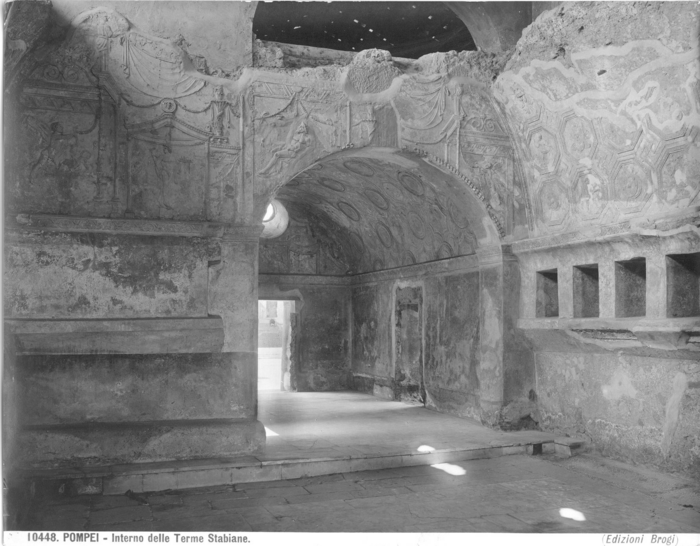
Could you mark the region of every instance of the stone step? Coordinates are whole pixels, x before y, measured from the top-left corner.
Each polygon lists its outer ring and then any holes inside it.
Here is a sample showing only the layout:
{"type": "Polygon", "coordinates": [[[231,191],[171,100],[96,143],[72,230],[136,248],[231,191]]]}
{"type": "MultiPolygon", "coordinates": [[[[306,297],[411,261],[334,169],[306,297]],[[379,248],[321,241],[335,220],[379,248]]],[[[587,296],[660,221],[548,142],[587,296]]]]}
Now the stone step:
{"type": "Polygon", "coordinates": [[[589,442],[587,438],[583,437],[558,437],[554,439],[554,451],[558,457],[567,458],[580,454],[588,450],[589,442]]]}
{"type": "Polygon", "coordinates": [[[129,491],[138,493],[265,481],[272,481],[333,474],[421,465],[430,465],[521,454],[534,454],[554,452],[553,439],[543,439],[541,432],[535,437],[501,445],[451,449],[437,449],[429,453],[398,453],[378,455],[282,459],[276,460],[260,456],[251,456],[108,466],[35,470],[25,470],[23,476],[26,480],[34,482],[37,493],[51,497],[81,495],[122,495],[129,491]]]}

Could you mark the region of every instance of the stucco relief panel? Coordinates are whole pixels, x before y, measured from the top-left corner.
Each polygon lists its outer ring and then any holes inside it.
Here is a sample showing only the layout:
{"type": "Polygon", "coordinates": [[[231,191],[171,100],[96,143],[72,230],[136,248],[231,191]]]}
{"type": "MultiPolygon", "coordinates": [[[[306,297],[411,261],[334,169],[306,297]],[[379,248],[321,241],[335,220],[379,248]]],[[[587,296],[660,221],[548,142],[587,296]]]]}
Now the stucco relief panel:
{"type": "Polygon", "coordinates": [[[438,75],[415,77],[405,80],[397,96],[393,99],[392,103],[398,115],[400,128],[400,145],[412,148],[419,148],[439,157],[444,157],[449,139],[459,128],[459,98],[457,89],[448,85],[449,81],[446,76],[438,75]]]}
{"type": "Polygon", "coordinates": [[[350,112],[350,119],[349,140],[356,147],[363,147],[369,145],[376,130],[379,123],[375,114],[373,103],[348,103],[346,107],[350,112]]]}
{"type": "Polygon", "coordinates": [[[129,210],[137,217],[145,217],[190,220],[203,220],[205,215],[205,199],[207,168],[206,150],[203,144],[192,146],[178,146],[170,149],[158,143],[134,139],[130,144],[129,153],[130,176],[129,180],[130,192],[129,210]]]}
{"type": "Polygon", "coordinates": [[[506,226],[508,219],[508,209],[511,198],[514,172],[513,168],[511,147],[502,145],[497,146],[492,143],[480,143],[473,140],[461,145],[460,162],[460,171],[469,177],[482,194],[485,203],[491,207],[491,211],[498,219],[502,226],[506,226]]]}
{"type": "Polygon", "coordinates": [[[256,194],[264,194],[279,187],[291,173],[299,172],[319,158],[341,148],[345,143],[343,116],[346,106],[340,93],[329,88],[312,88],[272,83],[256,82],[248,95],[252,107],[254,135],[250,136],[255,146],[255,164],[256,194]]]}
{"type": "Polygon", "coordinates": [[[571,202],[576,208],[579,214],[582,219],[600,219],[605,211],[610,198],[609,193],[609,183],[606,176],[597,170],[591,169],[585,169],[578,172],[571,190],[571,202]]]}
{"type": "Polygon", "coordinates": [[[111,74],[123,88],[134,90],[146,96],[178,98],[193,94],[205,87],[205,82],[198,76],[197,69],[204,70],[205,63],[203,59],[188,55],[187,49],[188,43],[182,35],[173,40],[145,34],[132,25],[128,20],[116,11],[106,8],[95,8],[79,14],[72,22],[72,33],[68,40],[67,48],[71,50],[84,51],[83,56],[90,66],[111,74]]]}
{"type": "Polygon", "coordinates": [[[238,178],[238,171],[240,164],[240,157],[238,151],[219,149],[210,149],[209,158],[209,182],[207,198],[206,215],[208,220],[226,219],[234,217],[234,210],[238,194],[238,186],[236,182],[238,178]]]}
{"type": "Polygon", "coordinates": [[[687,205],[695,202],[700,189],[700,146],[697,142],[687,146],[681,145],[681,147],[673,148],[665,152],[660,159],[659,188],[658,193],[661,200],[674,204],[687,205]]]}
{"type": "Polygon", "coordinates": [[[555,171],[558,165],[560,157],[557,140],[551,132],[543,128],[537,128],[530,136],[528,142],[529,150],[536,170],[542,175],[549,174],[555,171]]]}
{"type": "Polygon", "coordinates": [[[537,193],[539,210],[539,218],[543,221],[545,225],[558,230],[562,228],[567,220],[570,209],[569,197],[565,188],[554,178],[548,178],[543,181],[540,188],[537,193]]]}
{"type": "Polygon", "coordinates": [[[550,213],[545,212],[546,203],[557,203],[543,179],[551,175],[559,178],[559,183],[568,189],[568,200],[574,220],[570,227],[580,223],[615,222],[627,216],[668,210],[668,204],[678,208],[691,205],[698,194],[697,175],[691,175],[700,163],[696,144],[700,122],[699,105],[695,91],[698,80],[698,69],[691,51],[677,53],[652,39],[614,47],[572,52],[570,66],[558,61],[537,61],[515,73],[503,73],[495,87],[496,96],[508,112],[512,131],[525,130],[530,134],[523,148],[532,160],[532,169],[527,175],[529,185],[535,187],[544,231],[557,228],[560,208],[550,213]],[[535,116],[538,103],[544,108],[535,116]]]}
{"type": "Polygon", "coordinates": [[[104,179],[98,180],[97,120],[94,114],[45,110],[27,110],[22,117],[23,127],[17,136],[16,145],[15,165],[11,170],[9,185],[19,207],[25,212],[45,212],[55,214],[90,214],[95,205],[108,202],[112,197],[112,189],[104,179]]]}
{"type": "Polygon", "coordinates": [[[192,220],[232,220],[240,210],[240,99],[223,73],[211,76],[205,59],[189,52],[187,39],[181,35],[167,39],[144,34],[119,13],[108,8],[95,8],[79,14],[72,22],[72,29],[59,47],[37,53],[41,59],[19,88],[24,131],[17,140],[16,169],[13,164],[12,192],[28,211],[70,215],[192,220]]]}
{"type": "Polygon", "coordinates": [[[615,169],[612,176],[612,192],[615,202],[615,206],[622,212],[638,212],[642,210],[652,194],[652,186],[651,169],[636,160],[631,159],[620,163],[615,169]]]}
{"type": "Polygon", "coordinates": [[[506,135],[499,116],[493,104],[488,91],[481,86],[461,84],[457,84],[454,89],[454,93],[459,102],[458,111],[462,121],[462,130],[471,131],[489,134],[506,135]]]}
{"type": "Polygon", "coordinates": [[[592,124],[584,118],[571,114],[569,115],[564,115],[561,128],[561,132],[566,152],[572,157],[580,162],[586,163],[586,159],[590,160],[594,155],[596,151],[598,141],[592,124]]]}

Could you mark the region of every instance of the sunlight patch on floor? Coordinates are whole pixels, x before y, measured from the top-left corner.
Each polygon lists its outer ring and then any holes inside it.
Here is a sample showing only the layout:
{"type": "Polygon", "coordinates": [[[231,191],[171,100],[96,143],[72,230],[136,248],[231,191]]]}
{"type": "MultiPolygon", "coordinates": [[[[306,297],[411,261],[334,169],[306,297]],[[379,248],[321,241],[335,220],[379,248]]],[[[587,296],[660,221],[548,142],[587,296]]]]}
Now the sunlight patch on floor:
{"type": "Polygon", "coordinates": [[[584,514],[576,510],[569,508],[561,508],[559,512],[561,517],[569,519],[572,519],[576,521],[586,521],[584,514]]]}
{"type": "Polygon", "coordinates": [[[267,427],[265,427],[265,432],[267,437],[278,436],[280,435],[278,434],[267,427]]]}
{"type": "Polygon", "coordinates": [[[451,475],[457,476],[461,476],[466,474],[466,470],[460,466],[448,463],[440,463],[438,464],[431,465],[432,467],[443,471],[451,475]]]}

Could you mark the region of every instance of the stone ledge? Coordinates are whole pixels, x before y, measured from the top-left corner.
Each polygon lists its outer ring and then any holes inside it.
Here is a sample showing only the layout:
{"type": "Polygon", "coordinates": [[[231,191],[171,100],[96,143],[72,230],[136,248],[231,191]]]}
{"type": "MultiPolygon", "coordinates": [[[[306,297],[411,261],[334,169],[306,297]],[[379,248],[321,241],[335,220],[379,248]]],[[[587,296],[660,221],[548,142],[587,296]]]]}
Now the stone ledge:
{"type": "Polygon", "coordinates": [[[5,324],[9,327],[11,332],[17,334],[38,334],[92,332],[114,332],[180,330],[198,330],[217,329],[222,327],[222,319],[217,316],[212,317],[170,318],[107,319],[84,319],[74,320],[58,319],[54,320],[6,319],[5,324]]]}
{"type": "Polygon", "coordinates": [[[524,318],[518,320],[518,328],[525,329],[552,329],[614,331],[621,331],[625,330],[633,332],[640,331],[657,331],[661,332],[684,331],[690,331],[700,333],[700,317],[674,318],[654,318],[634,317],[632,318],[524,318]]]}
{"type": "Polygon", "coordinates": [[[554,441],[554,451],[558,457],[568,458],[583,452],[587,449],[589,442],[586,438],[570,437],[557,437],[554,441]]]}
{"type": "Polygon", "coordinates": [[[591,226],[568,232],[517,241],[512,244],[512,252],[517,255],[533,252],[546,251],[556,248],[571,247],[582,245],[589,245],[593,242],[612,242],[636,237],[661,236],[673,236],[684,231],[698,237],[698,229],[694,226],[698,223],[700,216],[700,207],[690,207],[686,209],[672,214],[664,213],[650,217],[646,216],[625,221],[616,224],[591,226]]]}
{"type": "Polygon", "coordinates": [[[460,256],[383,270],[356,274],[351,276],[351,283],[353,286],[393,280],[398,279],[421,279],[427,275],[433,275],[437,276],[446,275],[451,275],[460,273],[479,272],[479,264],[476,253],[471,255],[460,256]]]}
{"type": "Polygon", "coordinates": [[[115,320],[5,320],[5,325],[9,332],[15,335],[17,354],[23,355],[38,354],[132,354],[221,352],[224,340],[223,322],[220,317],[200,317],[198,318],[168,318],[115,320]]]}
{"type": "Polygon", "coordinates": [[[584,347],[598,351],[628,350],[638,353],[642,356],[653,356],[668,357],[668,352],[673,350],[675,358],[697,358],[697,354],[700,350],[700,317],[654,319],[641,317],[634,318],[537,318],[519,319],[517,325],[536,347],[537,351],[554,352],[565,352],[569,349],[580,349],[584,347]]]}
{"type": "Polygon", "coordinates": [[[334,458],[322,457],[275,460],[267,459],[264,455],[231,457],[149,463],[34,470],[26,469],[22,471],[23,478],[43,482],[56,492],[64,484],[63,490],[76,494],[90,494],[123,495],[128,489],[136,493],[209,486],[289,479],[369,470],[448,463],[521,454],[531,451],[533,443],[543,445],[543,452],[553,452],[554,434],[535,431],[519,432],[520,438],[512,438],[491,446],[482,445],[471,448],[438,449],[430,453],[399,453],[384,455],[356,455],[334,458]]]}
{"type": "Polygon", "coordinates": [[[295,288],[302,286],[313,286],[317,285],[324,286],[349,286],[351,283],[351,277],[347,276],[315,275],[284,274],[260,273],[258,277],[258,284],[265,286],[269,285],[280,286],[289,285],[295,288]]]}
{"type": "Polygon", "coordinates": [[[16,229],[62,232],[99,232],[162,236],[207,237],[221,237],[224,232],[224,224],[213,222],[199,222],[122,218],[77,217],[56,215],[38,214],[16,214],[10,221],[9,227],[16,229]]]}

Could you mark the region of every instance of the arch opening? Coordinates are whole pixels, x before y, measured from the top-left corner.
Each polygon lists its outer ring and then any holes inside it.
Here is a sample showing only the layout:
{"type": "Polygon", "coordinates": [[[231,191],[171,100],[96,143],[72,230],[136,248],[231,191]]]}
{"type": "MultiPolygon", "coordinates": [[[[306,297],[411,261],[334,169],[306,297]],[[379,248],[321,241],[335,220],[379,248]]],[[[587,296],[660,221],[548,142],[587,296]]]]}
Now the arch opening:
{"type": "Polygon", "coordinates": [[[291,178],[274,197],[288,209],[290,218],[290,228],[277,246],[261,243],[260,273],[304,273],[332,275],[356,274],[397,268],[474,254],[479,247],[498,243],[498,233],[484,206],[462,180],[441,170],[409,152],[378,148],[342,151],[322,159],[291,178]],[[286,250],[287,256],[278,255],[286,250]]]}

